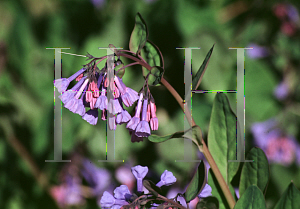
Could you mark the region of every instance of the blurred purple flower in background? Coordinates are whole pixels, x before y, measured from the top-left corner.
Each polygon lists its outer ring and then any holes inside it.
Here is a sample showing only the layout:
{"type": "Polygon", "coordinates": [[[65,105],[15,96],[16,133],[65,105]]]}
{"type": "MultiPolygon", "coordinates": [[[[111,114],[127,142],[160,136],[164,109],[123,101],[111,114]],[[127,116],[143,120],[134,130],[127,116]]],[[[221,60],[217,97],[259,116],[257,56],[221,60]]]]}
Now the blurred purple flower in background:
{"type": "Polygon", "coordinates": [[[125,166],[121,166],[116,170],[115,175],[116,179],[122,184],[126,185],[129,189],[130,190],[132,190],[134,187],[135,182],[135,178],[132,173],[130,168],[125,166]]]}
{"type": "Polygon", "coordinates": [[[105,2],[105,0],[91,0],[91,2],[95,7],[99,9],[100,8],[104,6],[105,2]]]}
{"type": "Polygon", "coordinates": [[[85,204],[85,200],[82,195],[81,192],[81,180],[79,177],[75,176],[76,177],[69,175],[66,178],[66,182],[59,186],[53,186],[50,190],[50,192],[52,196],[56,201],[59,206],[63,208],[63,207],[77,205],[81,205],[85,204]]]}
{"type": "Polygon", "coordinates": [[[267,48],[262,46],[257,45],[257,44],[252,43],[248,45],[247,48],[254,48],[252,49],[246,50],[246,52],[249,57],[249,58],[254,59],[263,58],[268,56],[269,54],[269,52],[267,48]]]}
{"type": "Polygon", "coordinates": [[[279,100],[283,100],[288,96],[289,92],[289,87],[286,83],[282,82],[275,88],[274,93],[275,97],[279,100]]]}
{"type": "Polygon", "coordinates": [[[94,195],[98,195],[100,194],[110,185],[111,181],[110,173],[105,169],[96,167],[96,166],[87,159],[84,159],[83,162],[83,167],[81,171],[81,172],[83,176],[87,182],[93,189],[93,191],[94,195]]]}
{"type": "Polygon", "coordinates": [[[281,130],[276,127],[277,124],[275,120],[271,119],[265,122],[257,123],[253,123],[251,130],[253,134],[254,138],[254,143],[264,151],[270,163],[278,163],[287,166],[294,162],[295,160],[299,161],[299,156],[297,156],[297,148],[299,145],[293,136],[286,136],[281,130]]]}

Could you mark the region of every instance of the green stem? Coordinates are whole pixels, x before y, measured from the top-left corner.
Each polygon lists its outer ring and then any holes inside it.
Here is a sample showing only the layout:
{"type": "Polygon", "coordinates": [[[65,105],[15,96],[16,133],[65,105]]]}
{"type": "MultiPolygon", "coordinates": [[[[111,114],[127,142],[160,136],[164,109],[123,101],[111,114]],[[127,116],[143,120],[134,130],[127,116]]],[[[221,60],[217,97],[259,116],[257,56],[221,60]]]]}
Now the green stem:
{"type": "MultiPolygon", "coordinates": [[[[218,182],[222,190],[229,205],[231,209],[233,209],[234,205],[235,205],[235,201],[230,191],[228,186],[225,181],[212,156],[207,147],[205,141],[201,137],[202,147],[198,144],[195,145],[197,145],[199,150],[202,151],[205,157],[210,165],[212,170],[215,175],[218,182]]],[[[170,92],[172,94],[179,104],[182,110],[184,111],[184,107],[182,98],[180,96],[174,88],[163,78],[162,77],[161,82],[170,92]]],[[[191,118],[192,120],[192,126],[196,125],[196,124],[193,118],[191,118]]],[[[187,117],[190,118],[191,117],[188,113],[187,117]]],[[[187,120],[190,121],[189,119],[187,120]]]]}

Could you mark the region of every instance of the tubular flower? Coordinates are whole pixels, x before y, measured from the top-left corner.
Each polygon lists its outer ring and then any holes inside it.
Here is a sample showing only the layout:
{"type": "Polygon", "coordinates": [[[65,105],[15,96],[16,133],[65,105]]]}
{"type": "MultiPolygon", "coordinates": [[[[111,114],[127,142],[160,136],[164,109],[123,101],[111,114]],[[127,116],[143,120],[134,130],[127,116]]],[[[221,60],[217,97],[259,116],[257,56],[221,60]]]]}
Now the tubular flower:
{"type": "Polygon", "coordinates": [[[103,194],[103,195],[100,201],[100,204],[102,208],[108,208],[119,209],[124,205],[128,205],[128,202],[124,200],[117,199],[108,192],[106,190],[103,194]]]}
{"type": "Polygon", "coordinates": [[[131,118],[131,119],[128,123],[126,127],[128,129],[134,131],[139,123],[140,121],[140,114],[142,102],[143,96],[143,95],[141,92],[139,99],[136,110],[135,116],[131,118]]]}
{"type": "Polygon", "coordinates": [[[136,132],[135,135],[139,137],[146,137],[150,136],[151,133],[150,130],[149,124],[147,120],[147,106],[148,100],[146,99],[144,99],[142,115],[142,121],[140,121],[136,128],[136,132]]]}
{"type": "Polygon", "coordinates": [[[158,130],[158,124],[159,126],[158,121],[158,120],[156,116],[156,108],[155,104],[151,101],[150,102],[151,115],[150,124],[151,130],[158,130]]]}
{"type": "Polygon", "coordinates": [[[133,174],[137,180],[137,190],[140,192],[142,192],[143,188],[142,182],[144,178],[147,174],[148,172],[148,168],[147,166],[143,167],[143,166],[138,165],[136,166],[131,168],[131,170],[133,174]]]}
{"type": "Polygon", "coordinates": [[[96,125],[98,120],[98,110],[96,109],[91,109],[85,113],[85,114],[81,117],[89,123],[93,125],[96,125]]]}
{"type": "Polygon", "coordinates": [[[68,78],[65,78],[57,79],[54,81],[54,85],[57,89],[59,93],[61,93],[66,90],[70,83],[72,81],[86,70],[87,69],[83,68],[81,69],[77,72],[68,78]]]}
{"type": "Polygon", "coordinates": [[[164,186],[169,186],[176,182],[176,179],[172,172],[171,172],[167,170],[166,169],[162,175],[161,174],[161,178],[160,182],[159,182],[155,185],[159,187],[166,185],[164,186]]]}

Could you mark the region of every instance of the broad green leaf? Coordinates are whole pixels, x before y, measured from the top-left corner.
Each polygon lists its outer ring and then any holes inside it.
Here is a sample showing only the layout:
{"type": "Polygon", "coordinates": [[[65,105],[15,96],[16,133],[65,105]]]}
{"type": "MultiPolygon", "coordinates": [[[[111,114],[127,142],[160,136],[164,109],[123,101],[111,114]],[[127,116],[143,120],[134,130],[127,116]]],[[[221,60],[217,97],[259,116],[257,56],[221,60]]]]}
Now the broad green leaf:
{"type": "Polygon", "coordinates": [[[236,173],[239,166],[239,162],[228,162],[228,160],[236,160],[236,117],[234,113],[231,109],[228,99],[226,95],[222,93],[217,93],[213,103],[213,106],[210,121],[208,135],[208,147],[221,173],[227,184],[229,184],[236,173]]]}
{"type": "Polygon", "coordinates": [[[244,194],[241,197],[236,204],[234,208],[235,209],[266,209],[266,205],[265,202],[264,197],[261,191],[256,185],[251,185],[253,186],[248,187],[244,194]]]}
{"type": "MultiPolygon", "coordinates": [[[[173,138],[183,138],[184,136],[184,131],[178,131],[180,132],[175,132],[175,133],[164,136],[160,136],[152,134],[148,137],[149,141],[156,143],[158,143],[166,141],[173,138]]],[[[196,125],[192,127],[193,135],[193,139],[190,139],[195,143],[199,143],[197,144],[202,145],[202,140],[201,142],[202,136],[202,135],[200,127],[196,125]]]]}
{"type": "Polygon", "coordinates": [[[207,67],[211,56],[213,51],[214,45],[216,44],[214,44],[207,54],[205,59],[197,72],[194,78],[193,77],[192,85],[192,89],[195,90],[199,87],[200,84],[207,67]]]}
{"type": "Polygon", "coordinates": [[[206,169],[205,165],[203,161],[202,160],[197,169],[197,170],[188,186],[184,195],[187,203],[194,199],[201,191],[204,187],[207,181],[206,174],[206,169]]]}
{"type": "Polygon", "coordinates": [[[145,22],[140,14],[141,13],[137,13],[135,20],[135,26],[133,30],[130,38],[129,47],[130,51],[134,52],[138,54],[139,54],[140,51],[144,46],[145,45],[148,38],[148,30],[145,22]]]}
{"type": "Polygon", "coordinates": [[[290,183],[288,187],[281,197],[277,204],[276,205],[274,209],[299,209],[300,207],[300,194],[299,190],[295,187],[293,183],[290,183]]]}
{"type": "Polygon", "coordinates": [[[148,180],[144,180],[143,182],[143,186],[150,192],[155,196],[157,197],[160,192],[161,194],[161,188],[156,186],[152,181],[148,180]]]}
{"type": "Polygon", "coordinates": [[[267,158],[265,154],[260,148],[255,147],[250,150],[250,151],[247,155],[246,160],[253,160],[253,162],[245,162],[242,169],[241,178],[240,180],[239,191],[241,197],[245,191],[248,187],[252,185],[256,185],[263,193],[267,185],[269,178],[269,166],[267,158]]]}
{"type": "Polygon", "coordinates": [[[150,85],[154,85],[154,86],[159,84],[163,75],[164,71],[163,67],[155,66],[151,68],[150,73],[148,76],[148,84],[150,85]]]}
{"type": "Polygon", "coordinates": [[[219,209],[219,202],[217,198],[212,196],[208,196],[210,197],[202,198],[201,199],[197,204],[196,209],[219,209]]]}
{"type": "MultiPolygon", "coordinates": [[[[148,39],[141,51],[141,55],[146,62],[152,67],[155,66],[159,66],[163,68],[164,68],[164,63],[162,54],[158,47],[153,43],[149,40],[148,39]]],[[[142,67],[143,71],[143,76],[145,77],[148,75],[149,71],[149,70],[144,67],[142,67]]]]}
{"type": "MultiPolygon", "coordinates": [[[[216,197],[218,199],[219,203],[219,208],[222,209],[230,209],[230,208],[225,197],[219,184],[214,174],[211,169],[209,169],[208,176],[208,184],[211,186],[212,190],[212,196],[216,197]]],[[[229,184],[229,189],[233,196],[234,198],[235,196],[235,192],[231,184],[229,184]]]]}

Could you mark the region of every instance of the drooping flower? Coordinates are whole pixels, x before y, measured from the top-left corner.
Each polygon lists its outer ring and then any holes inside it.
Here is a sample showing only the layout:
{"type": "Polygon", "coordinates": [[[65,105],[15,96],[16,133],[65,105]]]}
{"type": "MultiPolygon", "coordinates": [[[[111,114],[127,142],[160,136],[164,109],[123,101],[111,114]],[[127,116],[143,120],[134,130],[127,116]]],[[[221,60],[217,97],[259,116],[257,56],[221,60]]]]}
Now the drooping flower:
{"type": "Polygon", "coordinates": [[[121,94],[121,97],[123,102],[127,107],[132,106],[132,105],[139,97],[137,92],[125,86],[125,84],[121,81],[123,80],[118,77],[119,76],[115,76],[115,82],[121,94]]]}
{"type": "Polygon", "coordinates": [[[64,104],[72,98],[73,98],[84,82],[87,76],[84,77],[78,82],[69,90],[65,92],[64,92],[60,95],[58,96],[60,99],[64,104]]]}
{"type": "Polygon", "coordinates": [[[131,119],[128,123],[126,127],[128,129],[134,131],[139,123],[140,121],[140,114],[142,102],[143,96],[143,95],[141,92],[139,99],[136,110],[135,116],[131,118],[131,119]]]}
{"type": "Polygon", "coordinates": [[[85,113],[85,114],[81,117],[89,123],[93,125],[96,125],[98,120],[98,109],[91,109],[85,113]]]}
{"type": "Polygon", "coordinates": [[[133,174],[137,180],[137,189],[140,193],[143,189],[143,185],[142,182],[144,177],[147,175],[148,171],[148,167],[146,166],[142,167],[144,166],[137,165],[137,166],[131,168],[131,170],[133,174]]]}
{"type": "Polygon", "coordinates": [[[158,126],[159,124],[158,122],[158,118],[156,116],[156,108],[155,104],[151,101],[150,102],[151,115],[150,124],[151,130],[158,130],[158,126]]]}
{"type": "Polygon", "coordinates": [[[118,99],[110,99],[110,101],[108,103],[107,108],[108,112],[115,115],[116,114],[122,112],[122,108],[118,99]]]}
{"type": "Polygon", "coordinates": [[[101,110],[107,109],[107,107],[108,101],[106,96],[105,95],[106,91],[103,87],[101,93],[101,94],[97,99],[96,104],[95,102],[95,107],[100,109],[101,110]]]}
{"type": "Polygon", "coordinates": [[[83,68],[81,69],[77,72],[68,78],[63,78],[54,80],[54,85],[57,89],[59,93],[61,93],[67,89],[71,81],[72,81],[86,70],[87,69],[83,68]]]}
{"type": "Polygon", "coordinates": [[[124,108],[120,114],[119,112],[116,118],[116,123],[119,124],[127,123],[131,118],[130,114],[129,114],[124,108]]]}
{"type": "Polygon", "coordinates": [[[172,172],[171,172],[167,170],[165,170],[161,176],[161,180],[155,185],[159,187],[164,186],[169,186],[176,182],[176,179],[172,172]]]}
{"type": "Polygon", "coordinates": [[[136,128],[136,132],[135,135],[137,135],[139,137],[146,137],[150,136],[151,132],[150,133],[150,128],[149,124],[147,120],[147,110],[148,100],[146,99],[144,99],[143,106],[142,115],[142,119],[139,123],[136,128]]]}

